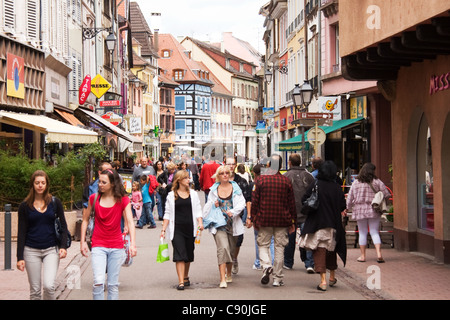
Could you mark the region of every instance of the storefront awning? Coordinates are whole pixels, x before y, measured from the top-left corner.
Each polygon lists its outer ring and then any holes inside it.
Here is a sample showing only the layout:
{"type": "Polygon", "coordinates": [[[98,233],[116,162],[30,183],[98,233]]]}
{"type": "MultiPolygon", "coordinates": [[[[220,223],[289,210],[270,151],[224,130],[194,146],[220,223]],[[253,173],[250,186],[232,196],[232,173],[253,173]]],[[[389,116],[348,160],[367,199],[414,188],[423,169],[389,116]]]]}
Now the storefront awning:
{"type": "Polygon", "coordinates": [[[4,111],[0,111],[0,122],[10,125],[24,128],[28,130],[35,131],[46,135],[46,141],[49,143],[66,143],[83,144],[96,143],[98,139],[98,134],[95,132],[81,128],[41,115],[33,115],[21,113],[16,113],[4,111]]]}
{"type": "Polygon", "coordinates": [[[78,108],[78,110],[82,112],[93,122],[103,128],[107,131],[121,138],[119,141],[120,145],[120,152],[122,152],[132,144],[131,148],[132,152],[142,152],[142,141],[136,137],[130,134],[115,126],[109,122],[93,112],[84,109],[78,108]],[[120,141],[125,142],[127,143],[120,143],[120,141]]]}
{"type": "MultiPolygon", "coordinates": [[[[340,130],[346,130],[357,124],[361,122],[365,118],[358,118],[354,119],[349,119],[339,120],[333,121],[333,126],[318,126],[327,134],[340,130]]],[[[301,134],[297,136],[280,142],[276,146],[276,151],[287,151],[294,152],[302,150],[302,136],[301,134]]],[[[305,149],[308,150],[309,148],[309,143],[307,139],[308,134],[309,130],[305,134],[305,149]]]]}

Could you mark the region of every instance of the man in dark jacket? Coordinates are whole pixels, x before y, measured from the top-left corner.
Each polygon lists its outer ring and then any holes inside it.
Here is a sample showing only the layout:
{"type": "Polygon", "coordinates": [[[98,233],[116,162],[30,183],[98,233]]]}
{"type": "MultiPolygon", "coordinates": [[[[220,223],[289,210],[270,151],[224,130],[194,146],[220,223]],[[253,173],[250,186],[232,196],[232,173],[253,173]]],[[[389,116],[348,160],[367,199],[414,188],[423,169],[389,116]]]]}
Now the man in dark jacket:
{"type": "MultiPolygon", "coordinates": [[[[284,175],[286,177],[291,181],[294,193],[297,217],[297,228],[302,229],[307,216],[301,213],[302,205],[301,200],[309,185],[315,181],[314,176],[305,169],[300,167],[301,163],[301,158],[299,154],[291,154],[288,161],[289,169],[284,175]]],[[[283,267],[286,269],[292,269],[294,263],[294,259],[296,244],[296,233],[289,234],[289,242],[284,251],[284,263],[283,267]]],[[[314,273],[314,262],[311,251],[307,251],[300,247],[300,254],[301,260],[305,262],[305,267],[308,273],[314,273]]]]}

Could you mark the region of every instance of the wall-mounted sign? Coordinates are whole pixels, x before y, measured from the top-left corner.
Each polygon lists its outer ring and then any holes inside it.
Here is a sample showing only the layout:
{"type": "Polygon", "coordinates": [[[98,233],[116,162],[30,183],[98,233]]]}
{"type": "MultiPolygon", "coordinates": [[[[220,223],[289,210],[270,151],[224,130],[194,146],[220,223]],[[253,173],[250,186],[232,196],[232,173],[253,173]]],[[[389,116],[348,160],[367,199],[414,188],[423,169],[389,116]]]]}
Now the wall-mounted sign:
{"type": "Polygon", "coordinates": [[[350,101],[350,119],[354,119],[362,117],[366,118],[367,116],[367,99],[366,95],[361,97],[351,98],[350,101]]]}
{"type": "Polygon", "coordinates": [[[274,107],[263,107],[263,119],[273,118],[274,116],[274,107]]]}
{"type": "Polygon", "coordinates": [[[432,95],[439,91],[441,91],[446,90],[450,88],[450,72],[446,73],[438,76],[432,75],[430,81],[430,89],[429,94],[432,95]]]}
{"type": "Polygon", "coordinates": [[[90,75],[86,75],[79,89],[79,104],[82,105],[85,103],[91,91],[91,77],[90,75]]]}
{"type": "Polygon", "coordinates": [[[99,74],[97,74],[92,80],[91,84],[91,88],[92,92],[97,98],[101,98],[111,87],[111,84],[99,74]]]}
{"type": "Polygon", "coordinates": [[[141,117],[131,117],[128,119],[129,125],[129,133],[134,134],[141,134],[142,132],[142,124],[141,117]]]}
{"type": "Polygon", "coordinates": [[[24,58],[8,53],[7,54],[7,96],[9,96],[17,98],[24,99],[25,95],[24,72],[24,58]]]}

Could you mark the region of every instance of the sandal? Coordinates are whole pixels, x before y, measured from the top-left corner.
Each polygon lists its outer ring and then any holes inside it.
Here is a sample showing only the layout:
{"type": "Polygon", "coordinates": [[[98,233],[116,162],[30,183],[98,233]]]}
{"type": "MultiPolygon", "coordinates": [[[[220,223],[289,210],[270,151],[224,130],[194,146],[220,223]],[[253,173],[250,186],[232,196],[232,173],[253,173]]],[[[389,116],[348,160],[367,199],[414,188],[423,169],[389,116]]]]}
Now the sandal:
{"type": "Polygon", "coordinates": [[[329,282],[329,286],[332,287],[337,283],[337,279],[336,278],[333,280],[330,279],[329,282]]]}
{"type": "Polygon", "coordinates": [[[377,262],[380,263],[384,263],[385,262],[383,258],[377,258],[377,262]]]}
{"type": "Polygon", "coordinates": [[[327,285],[325,284],[320,284],[317,286],[317,290],[322,291],[326,291],[327,289],[327,285]]]}
{"type": "Polygon", "coordinates": [[[189,277],[185,278],[184,279],[184,286],[187,286],[185,287],[190,286],[190,282],[189,277]]]}
{"type": "Polygon", "coordinates": [[[184,290],[184,283],[180,283],[177,287],[177,290],[184,290]]]}
{"type": "Polygon", "coordinates": [[[366,262],[366,260],[361,258],[360,256],[356,261],[359,262],[366,262]]]}

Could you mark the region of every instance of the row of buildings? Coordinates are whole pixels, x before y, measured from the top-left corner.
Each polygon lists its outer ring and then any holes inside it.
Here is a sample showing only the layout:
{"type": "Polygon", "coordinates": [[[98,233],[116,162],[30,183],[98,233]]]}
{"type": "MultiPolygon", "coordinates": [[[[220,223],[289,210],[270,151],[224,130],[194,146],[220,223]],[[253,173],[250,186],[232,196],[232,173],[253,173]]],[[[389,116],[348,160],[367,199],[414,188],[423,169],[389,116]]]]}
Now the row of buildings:
{"type": "Polygon", "coordinates": [[[51,159],[54,154],[97,141],[108,147],[110,159],[124,162],[130,157],[146,155],[154,158],[179,152],[201,153],[210,145],[222,146],[219,153],[223,151],[246,156],[254,161],[258,159],[255,126],[260,116],[260,83],[262,78],[257,76],[260,66],[261,56],[248,43],[236,38],[230,33],[224,33],[222,42],[216,44],[200,41],[188,37],[178,38],[170,34],[159,33],[158,25],[162,14],[151,12],[152,29],[137,2],[109,0],[72,1],[64,0],[31,1],[27,0],[12,1],[2,0],[0,12],[1,73],[0,86],[0,140],[3,146],[14,149],[22,142],[29,157],[51,159]],[[20,18],[23,12],[26,19],[20,18]]]}
{"type": "Polygon", "coordinates": [[[320,126],[327,139],[313,152],[327,159],[334,160],[343,171],[343,177],[348,183],[366,161],[376,164],[378,177],[393,190],[394,218],[394,244],[397,249],[421,252],[433,256],[439,262],[450,263],[450,204],[445,195],[449,194],[450,77],[450,3],[446,1],[401,0],[397,1],[366,0],[272,0],[261,7],[260,13],[266,18],[264,40],[266,44],[264,67],[267,75],[265,107],[271,109],[270,116],[265,116],[270,149],[287,155],[291,152],[302,152],[309,156],[302,138],[305,131],[307,140],[310,136],[310,124],[303,113],[333,113],[333,121],[320,126]],[[296,105],[293,98],[296,84],[302,85],[306,79],[313,90],[313,97],[309,104],[296,105]]]}
{"type": "MultiPolygon", "coordinates": [[[[286,159],[291,152],[301,152],[306,165],[314,155],[336,161],[347,186],[364,163],[369,161],[377,165],[377,175],[393,190],[394,208],[394,240],[396,248],[427,253],[446,263],[450,261],[450,204],[444,195],[449,192],[450,75],[450,3],[438,0],[270,0],[260,7],[259,14],[265,17],[264,32],[265,51],[262,56],[246,43],[225,32],[221,44],[208,43],[189,37],[180,38],[159,32],[157,25],[150,28],[136,2],[112,0],[1,0],[0,26],[0,143],[2,148],[18,148],[16,141],[22,142],[30,157],[41,158],[84,144],[99,141],[110,149],[110,159],[125,160],[127,156],[147,154],[156,157],[181,150],[204,153],[208,147],[217,145],[224,151],[244,156],[253,161],[277,151],[286,159]],[[312,100],[294,104],[298,88],[306,89],[305,79],[312,89],[312,100]],[[320,143],[313,144],[311,128],[318,122],[325,137],[320,143]],[[310,119],[309,114],[332,114],[332,120],[310,119]]],[[[151,15],[151,23],[162,18],[156,13],[151,15]]]]}

